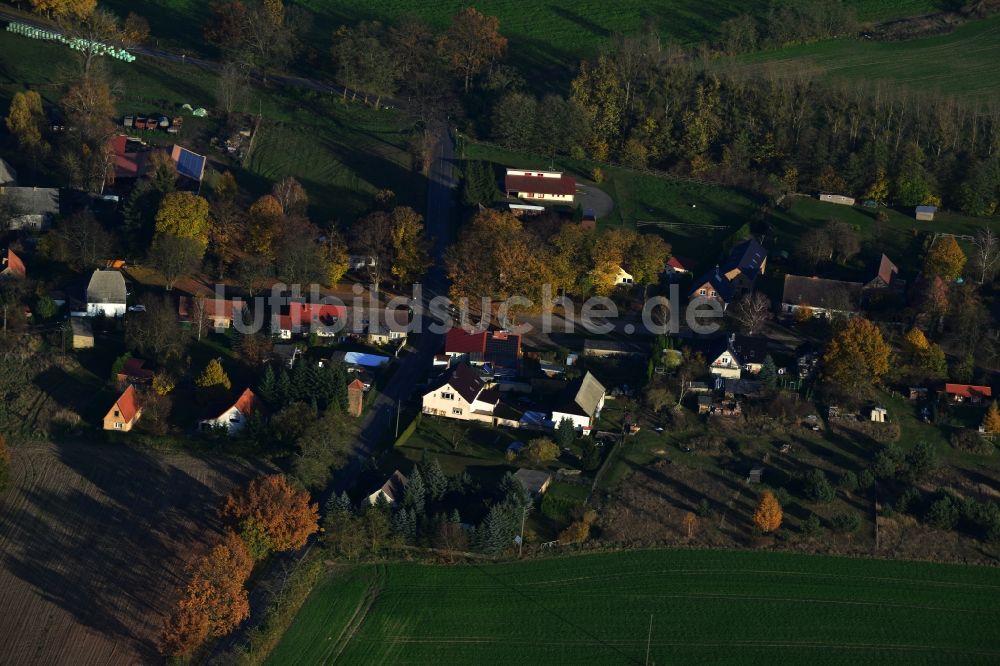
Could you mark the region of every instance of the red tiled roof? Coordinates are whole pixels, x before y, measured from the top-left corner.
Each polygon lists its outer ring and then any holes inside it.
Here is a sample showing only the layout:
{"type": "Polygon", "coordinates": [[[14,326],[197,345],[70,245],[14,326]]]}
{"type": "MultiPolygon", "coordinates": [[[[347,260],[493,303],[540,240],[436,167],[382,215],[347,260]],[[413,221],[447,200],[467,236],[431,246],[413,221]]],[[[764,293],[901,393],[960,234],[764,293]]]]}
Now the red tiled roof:
{"type": "Polygon", "coordinates": [[[555,195],[573,195],[576,191],[576,183],[573,177],[564,175],[558,178],[531,176],[522,176],[508,175],[504,178],[507,192],[529,193],[555,195]]]}
{"type": "Polygon", "coordinates": [[[347,385],[349,389],[364,390],[364,383],[359,379],[355,379],[347,385]]]}
{"type": "Polygon", "coordinates": [[[965,398],[982,397],[988,398],[992,396],[992,392],[991,387],[987,386],[968,385],[960,384],[945,384],[945,393],[965,398]]]}
{"type": "Polygon", "coordinates": [[[124,364],[120,373],[121,374],[127,377],[142,378],[152,378],[154,374],[153,371],[143,367],[145,362],[141,359],[135,358],[129,358],[124,364]]]}
{"type": "Polygon", "coordinates": [[[134,386],[129,385],[118,399],[115,404],[122,418],[126,423],[132,421],[136,416],[138,412],[138,406],[137,395],[134,386]]]}
{"type": "Polygon", "coordinates": [[[26,268],[23,262],[12,250],[8,249],[5,265],[6,265],[6,271],[18,277],[22,278],[26,278],[26,268]]]}
{"type": "Polygon", "coordinates": [[[693,260],[685,257],[675,256],[671,256],[667,262],[667,266],[675,270],[686,271],[691,271],[696,266],[696,262],[693,260]]]}
{"type": "Polygon", "coordinates": [[[234,407],[243,414],[249,417],[258,409],[259,405],[258,399],[252,390],[247,387],[234,404],[234,407]]]}
{"type": "Polygon", "coordinates": [[[289,304],[289,316],[293,318],[298,317],[298,321],[303,324],[323,322],[329,323],[334,319],[341,319],[345,317],[347,312],[346,307],[342,305],[327,304],[319,303],[306,303],[294,301],[289,304]]]}
{"type": "Polygon", "coordinates": [[[147,159],[148,155],[145,153],[128,153],[126,148],[128,136],[123,135],[116,135],[110,141],[114,160],[115,178],[135,178],[143,175],[146,169],[147,159]]]}
{"type": "Polygon", "coordinates": [[[454,353],[458,354],[478,352],[485,353],[486,348],[487,332],[481,331],[473,333],[469,333],[459,327],[452,327],[446,335],[445,346],[445,353],[448,354],[454,353]]]}

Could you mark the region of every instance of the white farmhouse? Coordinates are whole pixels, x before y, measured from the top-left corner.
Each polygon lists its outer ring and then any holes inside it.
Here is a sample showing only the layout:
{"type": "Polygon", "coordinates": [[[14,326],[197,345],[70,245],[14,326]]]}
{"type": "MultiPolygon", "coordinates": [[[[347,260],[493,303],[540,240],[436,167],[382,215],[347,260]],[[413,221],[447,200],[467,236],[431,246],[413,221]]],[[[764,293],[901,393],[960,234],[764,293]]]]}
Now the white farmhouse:
{"type": "Polygon", "coordinates": [[[225,428],[228,434],[232,435],[242,430],[259,407],[259,401],[251,389],[247,388],[233,404],[216,417],[202,420],[199,424],[204,428],[225,428]]]}

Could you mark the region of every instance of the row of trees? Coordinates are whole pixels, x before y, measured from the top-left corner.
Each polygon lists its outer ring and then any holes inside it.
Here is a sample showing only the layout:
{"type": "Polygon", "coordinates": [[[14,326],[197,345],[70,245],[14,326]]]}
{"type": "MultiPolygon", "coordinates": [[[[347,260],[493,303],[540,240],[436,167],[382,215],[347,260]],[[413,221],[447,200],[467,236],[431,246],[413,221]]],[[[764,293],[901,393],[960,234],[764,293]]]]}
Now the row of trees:
{"type": "Polygon", "coordinates": [[[188,567],[188,580],[172,611],[164,621],[160,647],[164,656],[188,658],[209,638],[227,635],[248,617],[250,609],[246,585],[255,564],[272,553],[293,550],[303,547],[310,536],[318,530],[318,505],[310,503],[308,493],[291,485],[283,475],[271,475],[252,480],[246,487],[234,490],[224,501],[219,513],[227,526],[222,538],[205,553],[192,560],[188,567]]]}
{"type": "Polygon", "coordinates": [[[476,303],[483,296],[502,300],[516,295],[530,298],[537,304],[541,303],[543,285],[551,285],[553,289],[585,295],[593,294],[608,295],[615,289],[620,267],[629,272],[637,284],[648,286],[656,282],[670,256],[670,247],[659,236],[620,229],[593,231],[576,224],[561,224],[558,219],[534,218],[527,225],[511,214],[494,210],[483,210],[461,229],[458,240],[446,253],[446,263],[452,284],[451,293],[453,299],[468,298],[476,303]]]}
{"type": "Polygon", "coordinates": [[[944,202],[972,215],[993,215],[1000,197],[1000,105],[976,109],[945,97],[876,84],[820,82],[814,74],[785,63],[771,66],[709,65],[662,47],[654,31],[638,37],[613,39],[606,53],[582,63],[567,100],[552,95],[539,102],[523,90],[513,90],[497,102],[493,110],[492,136],[508,147],[616,161],[638,168],[652,167],[737,181],[751,173],[756,183],[774,194],[805,189],[845,193],[906,206],[944,202]]]}

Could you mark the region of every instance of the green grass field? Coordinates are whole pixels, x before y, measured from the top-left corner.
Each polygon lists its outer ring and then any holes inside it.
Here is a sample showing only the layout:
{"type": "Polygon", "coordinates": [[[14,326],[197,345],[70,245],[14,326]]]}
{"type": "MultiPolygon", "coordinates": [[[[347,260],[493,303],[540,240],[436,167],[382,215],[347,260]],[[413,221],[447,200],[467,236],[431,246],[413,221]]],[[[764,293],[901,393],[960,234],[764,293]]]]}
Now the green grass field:
{"type": "MultiPolygon", "coordinates": [[[[581,59],[596,55],[614,33],[632,34],[641,31],[649,21],[656,25],[663,39],[683,44],[690,44],[715,38],[721,22],[740,13],[763,14],[769,5],[768,0],[750,0],[740,3],[723,0],[623,0],[612,3],[595,0],[555,0],[545,3],[533,3],[522,0],[494,0],[478,9],[499,19],[502,33],[509,38],[510,60],[527,74],[533,71],[570,70],[581,59]]],[[[301,0],[297,4],[313,12],[314,21],[306,40],[309,46],[321,52],[327,51],[331,35],[338,26],[366,20],[389,22],[404,16],[419,16],[437,31],[445,29],[456,12],[470,4],[464,0],[341,0],[335,3],[324,0],[301,0]]],[[[202,27],[209,14],[207,3],[196,0],[165,0],[143,3],[140,8],[124,0],[106,0],[103,4],[123,16],[136,10],[150,21],[154,44],[198,53],[213,53],[202,39],[202,27]]],[[[876,21],[939,11],[945,3],[940,0],[850,0],[862,21],[876,21]]]]}
{"type": "Polygon", "coordinates": [[[913,93],[932,91],[970,101],[996,100],[1000,81],[1000,68],[996,64],[1000,56],[1000,15],[988,19],[970,22],[945,35],[895,42],[882,42],[848,38],[792,47],[782,50],[745,56],[741,60],[756,63],[763,62],[804,66],[830,78],[844,78],[856,81],[885,81],[906,86],[913,93]]]}
{"type": "Polygon", "coordinates": [[[312,593],[268,663],[285,666],[320,664],[531,664],[848,663],[996,663],[1000,656],[995,630],[1000,622],[1000,569],[753,552],[641,551],[514,563],[449,567],[403,564],[361,566],[329,578],[312,593]]]}

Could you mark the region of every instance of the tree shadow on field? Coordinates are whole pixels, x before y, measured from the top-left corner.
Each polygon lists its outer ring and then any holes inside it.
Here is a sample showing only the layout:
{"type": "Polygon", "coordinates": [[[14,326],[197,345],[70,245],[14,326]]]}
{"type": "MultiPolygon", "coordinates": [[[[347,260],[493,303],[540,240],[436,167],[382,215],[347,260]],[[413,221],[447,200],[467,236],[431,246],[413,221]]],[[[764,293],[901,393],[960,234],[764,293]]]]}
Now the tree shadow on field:
{"type": "Polygon", "coordinates": [[[159,660],[155,645],[163,618],[183,581],[185,560],[204,549],[221,528],[216,512],[220,495],[256,473],[248,463],[200,460],[205,482],[177,465],[191,462],[190,458],[162,457],[129,448],[76,444],[56,444],[51,454],[55,458],[45,475],[60,480],[62,488],[37,486],[24,493],[20,509],[8,517],[11,537],[6,543],[5,569],[33,587],[43,599],[70,613],[78,623],[103,635],[109,641],[126,641],[144,664],[159,660]]]}

